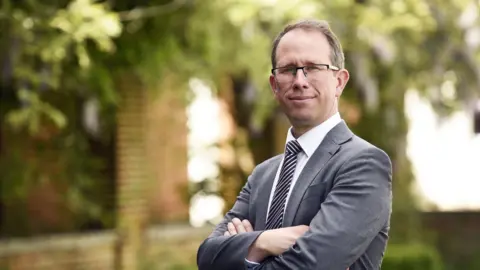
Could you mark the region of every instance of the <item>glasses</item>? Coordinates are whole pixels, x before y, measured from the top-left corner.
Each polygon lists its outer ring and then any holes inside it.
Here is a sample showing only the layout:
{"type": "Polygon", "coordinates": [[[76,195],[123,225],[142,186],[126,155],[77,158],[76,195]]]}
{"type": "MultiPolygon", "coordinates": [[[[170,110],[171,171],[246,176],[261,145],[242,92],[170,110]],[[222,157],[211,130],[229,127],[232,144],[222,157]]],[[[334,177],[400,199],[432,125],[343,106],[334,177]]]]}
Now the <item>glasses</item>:
{"type": "Polygon", "coordinates": [[[280,67],[270,70],[277,80],[279,84],[284,84],[293,83],[299,69],[303,71],[304,76],[309,80],[313,79],[317,75],[323,71],[332,70],[336,71],[341,70],[337,67],[332,65],[324,64],[314,64],[310,65],[299,67],[292,66],[280,67]]]}

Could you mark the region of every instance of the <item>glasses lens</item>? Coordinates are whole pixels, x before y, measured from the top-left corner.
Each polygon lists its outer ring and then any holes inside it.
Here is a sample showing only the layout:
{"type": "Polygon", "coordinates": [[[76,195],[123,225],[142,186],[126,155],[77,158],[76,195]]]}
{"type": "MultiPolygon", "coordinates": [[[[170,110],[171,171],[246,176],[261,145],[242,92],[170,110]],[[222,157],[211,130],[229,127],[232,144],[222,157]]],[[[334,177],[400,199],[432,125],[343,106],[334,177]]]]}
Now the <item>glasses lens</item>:
{"type": "Polygon", "coordinates": [[[285,67],[283,68],[279,68],[275,70],[275,76],[279,83],[283,84],[287,84],[293,82],[295,76],[296,70],[297,69],[289,67],[285,67]]]}
{"type": "Polygon", "coordinates": [[[283,67],[276,69],[274,74],[279,84],[286,85],[292,84],[295,79],[298,71],[305,75],[306,79],[310,82],[315,81],[321,72],[328,69],[328,67],[323,65],[313,65],[311,66],[306,66],[301,69],[294,67],[283,67]]]}

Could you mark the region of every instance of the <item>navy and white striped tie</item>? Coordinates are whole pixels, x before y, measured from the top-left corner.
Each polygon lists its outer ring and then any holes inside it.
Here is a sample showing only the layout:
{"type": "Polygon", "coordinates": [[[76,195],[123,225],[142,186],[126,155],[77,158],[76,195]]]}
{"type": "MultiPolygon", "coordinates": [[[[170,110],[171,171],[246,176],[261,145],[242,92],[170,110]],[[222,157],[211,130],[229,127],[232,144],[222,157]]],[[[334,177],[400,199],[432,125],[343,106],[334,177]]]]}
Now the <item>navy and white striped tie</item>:
{"type": "Polygon", "coordinates": [[[284,158],[284,160],[278,181],[275,189],[273,198],[270,207],[267,219],[266,226],[266,230],[280,228],[282,225],[283,219],[286,203],[286,199],[290,189],[297,162],[297,155],[302,149],[300,145],[296,140],[292,140],[287,143],[284,158]]]}

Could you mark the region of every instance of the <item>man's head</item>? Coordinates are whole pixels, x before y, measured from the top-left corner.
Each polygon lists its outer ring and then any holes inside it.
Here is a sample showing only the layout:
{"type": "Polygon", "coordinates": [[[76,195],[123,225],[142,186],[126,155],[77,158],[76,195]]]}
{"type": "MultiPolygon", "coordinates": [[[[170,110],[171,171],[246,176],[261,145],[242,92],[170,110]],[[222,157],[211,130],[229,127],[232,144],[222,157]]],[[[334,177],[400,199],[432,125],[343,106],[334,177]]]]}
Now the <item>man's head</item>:
{"type": "Polygon", "coordinates": [[[305,20],[289,25],[278,35],[273,44],[271,59],[273,68],[270,83],[275,97],[292,124],[296,135],[302,134],[317,125],[321,123],[338,111],[338,98],[341,94],[349,78],[349,73],[344,68],[344,56],[341,45],[335,35],[331,30],[328,23],[324,21],[305,20]]]}

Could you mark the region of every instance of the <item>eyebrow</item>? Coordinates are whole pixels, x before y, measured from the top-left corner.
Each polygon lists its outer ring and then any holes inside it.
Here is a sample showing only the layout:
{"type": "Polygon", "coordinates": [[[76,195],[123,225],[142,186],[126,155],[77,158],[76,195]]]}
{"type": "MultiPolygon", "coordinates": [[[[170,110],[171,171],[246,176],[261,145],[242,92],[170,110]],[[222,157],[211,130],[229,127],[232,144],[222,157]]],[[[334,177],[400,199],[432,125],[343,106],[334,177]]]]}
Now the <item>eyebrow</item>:
{"type": "Polygon", "coordinates": [[[288,63],[277,63],[277,67],[290,67],[297,66],[291,62],[286,62],[288,63]]]}
{"type": "Polygon", "coordinates": [[[306,65],[313,65],[322,64],[326,64],[322,62],[324,61],[316,61],[314,62],[310,61],[306,61],[306,65]]]}
{"type": "MultiPolygon", "coordinates": [[[[295,64],[292,62],[286,62],[285,64],[277,63],[277,67],[289,67],[300,66],[300,65],[295,64]]],[[[321,62],[323,61],[317,61],[315,62],[307,60],[308,61],[302,61],[305,63],[301,65],[302,66],[311,65],[324,64],[326,64],[321,62]]]]}

